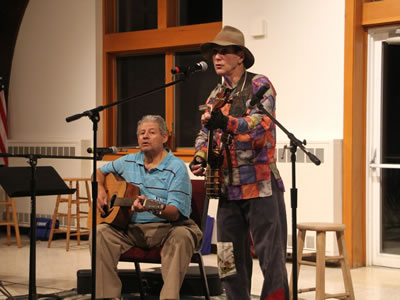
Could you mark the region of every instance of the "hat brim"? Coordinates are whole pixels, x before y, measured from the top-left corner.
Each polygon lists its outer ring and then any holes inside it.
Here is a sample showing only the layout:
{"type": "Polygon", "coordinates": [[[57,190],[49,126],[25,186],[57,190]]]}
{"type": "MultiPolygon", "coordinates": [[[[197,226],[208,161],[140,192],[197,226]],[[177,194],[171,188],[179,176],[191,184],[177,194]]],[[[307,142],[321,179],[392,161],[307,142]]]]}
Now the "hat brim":
{"type": "Polygon", "coordinates": [[[243,63],[246,69],[250,68],[254,63],[255,60],[253,55],[248,48],[247,48],[243,46],[232,43],[230,42],[221,41],[217,42],[207,42],[200,45],[200,50],[205,59],[212,61],[213,52],[212,50],[217,47],[224,46],[235,46],[239,47],[244,51],[245,55],[245,57],[243,63]]]}

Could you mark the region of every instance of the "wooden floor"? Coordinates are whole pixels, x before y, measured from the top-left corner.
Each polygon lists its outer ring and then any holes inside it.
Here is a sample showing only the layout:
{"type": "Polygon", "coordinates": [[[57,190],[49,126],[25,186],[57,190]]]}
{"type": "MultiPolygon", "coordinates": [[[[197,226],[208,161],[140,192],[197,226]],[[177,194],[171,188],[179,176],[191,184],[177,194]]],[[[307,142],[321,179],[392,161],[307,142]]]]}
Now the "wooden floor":
{"type": "MultiPolygon", "coordinates": [[[[90,258],[87,241],[83,241],[81,246],[76,246],[76,241],[72,239],[69,252],[65,250],[65,239],[58,239],[53,241],[51,248],[47,248],[47,241],[38,241],[36,245],[36,284],[38,293],[51,293],[76,288],[77,280],[76,272],[81,269],[90,269],[90,258]]],[[[12,246],[7,246],[7,241],[4,233],[0,231],[0,280],[12,296],[25,295],[29,292],[29,241],[27,235],[22,235],[22,247],[18,249],[14,240],[12,246]]],[[[400,300],[400,269],[377,267],[365,267],[351,270],[352,277],[356,299],[365,300],[400,300]]],[[[342,274],[340,268],[326,268],[326,288],[329,293],[343,290],[342,274]]],[[[315,280],[315,271],[313,267],[302,265],[300,274],[299,287],[312,287],[315,280]]],[[[259,296],[261,292],[262,277],[257,259],[254,259],[252,293],[259,296]]],[[[216,255],[212,254],[204,256],[205,265],[216,266],[216,255]]],[[[314,292],[301,294],[300,298],[314,300],[314,292]]],[[[130,268],[132,264],[122,263],[119,268],[130,268]]],[[[150,268],[155,266],[143,264],[142,268],[150,268]]],[[[291,264],[287,263],[287,268],[290,275],[291,264]]],[[[7,298],[0,293],[0,300],[7,298]]]]}

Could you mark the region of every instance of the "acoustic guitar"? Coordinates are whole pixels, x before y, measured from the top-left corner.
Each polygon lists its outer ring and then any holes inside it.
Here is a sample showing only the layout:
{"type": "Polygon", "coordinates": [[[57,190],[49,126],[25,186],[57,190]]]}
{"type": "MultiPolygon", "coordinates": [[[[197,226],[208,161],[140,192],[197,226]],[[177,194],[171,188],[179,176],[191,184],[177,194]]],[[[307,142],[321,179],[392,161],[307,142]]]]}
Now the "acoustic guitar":
{"type": "MultiPolygon", "coordinates": [[[[206,158],[207,165],[206,166],[206,193],[208,197],[213,198],[219,198],[221,186],[220,180],[221,154],[221,150],[216,148],[213,142],[214,134],[214,130],[209,129],[208,134],[208,144],[206,158]]],[[[227,89],[223,89],[218,92],[212,105],[210,113],[214,112],[221,109],[227,102],[231,92],[231,90],[227,89]]]]}
{"type": "MultiPolygon", "coordinates": [[[[133,203],[139,194],[139,188],[136,186],[128,183],[121,178],[111,173],[105,176],[105,186],[108,199],[107,205],[103,207],[105,214],[103,215],[97,208],[97,224],[106,223],[111,225],[119,229],[125,230],[127,227],[133,214],[131,207],[133,203]]],[[[155,211],[165,209],[166,204],[157,200],[145,199],[142,204],[146,209],[155,211]]],[[[88,228],[91,229],[92,221],[92,210],[89,210],[88,219],[88,228]]]]}

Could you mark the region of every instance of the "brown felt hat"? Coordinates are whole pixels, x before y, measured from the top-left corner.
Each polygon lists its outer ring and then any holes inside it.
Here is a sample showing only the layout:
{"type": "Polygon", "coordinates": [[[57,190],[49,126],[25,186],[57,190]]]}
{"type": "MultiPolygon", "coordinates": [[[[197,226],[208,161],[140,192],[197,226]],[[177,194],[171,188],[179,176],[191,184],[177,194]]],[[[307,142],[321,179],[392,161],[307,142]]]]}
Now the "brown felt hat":
{"type": "Polygon", "coordinates": [[[244,52],[245,56],[244,61],[244,65],[246,69],[250,68],[254,63],[255,60],[253,55],[248,48],[245,47],[245,41],[243,33],[239,30],[231,26],[224,26],[222,30],[218,33],[213,41],[207,42],[200,45],[200,49],[204,57],[208,60],[212,60],[213,51],[212,50],[217,47],[222,46],[230,46],[232,45],[240,47],[244,52]]]}

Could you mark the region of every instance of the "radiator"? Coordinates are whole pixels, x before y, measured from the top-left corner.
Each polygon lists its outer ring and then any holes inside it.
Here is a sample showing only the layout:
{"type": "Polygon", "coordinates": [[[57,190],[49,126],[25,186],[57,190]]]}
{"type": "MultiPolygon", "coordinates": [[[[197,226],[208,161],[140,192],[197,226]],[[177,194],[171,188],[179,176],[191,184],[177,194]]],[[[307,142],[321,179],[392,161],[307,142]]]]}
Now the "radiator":
{"type": "MultiPolygon", "coordinates": [[[[12,154],[34,154],[64,156],[89,156],[86,149],[91,146],[91,140],[81,140],[39,141],[26,141],[8,140],[8,152],[12,154]]],[[[47,158],[39,158],[37,166],[52,166],[62,178],[71,177],[83,177],[90,178],[92,171],[92,161],[90,160],[47,158]]],[[[56,195],[51,196],[36,196],[36,212],[37,217],[52,218],[56,202],[56,195]]],[[[18,221],[21,226],[30,227],[30,222],[31,201],[30,197],[19,197],[15,199],[18,221]]],[[[9,158],[9,167],[30,167],[27,158],[18,158],[9,158]]],[[[5,212],[3,207],[0,207],[0,219],[5,219],[5,212]]],[[[66,217],[59,220],[61,227],[66,226],[66,217]]],[[[63,204],[60,208],[60,212],[67,212],[67,206],[63,204]]],[[[4,199],[4,191],[0,191],[0,199],[4,199]]],[[[72,223],[72,228],[76,225],[72,223]]],[[[86,190],[80,188],[83,192],[86,190]]]]}
{"type": "MultiPolygon", "coordinates": [[[[301,149],[298,149],[296,155],[296,186],[298,191],[297,214],[297,223],[306,222],[329,222],[342,223],[342,140],[330,140],[332,141],[311,142],[306,145],[307,150],[314,154],[321,160],[321,164],[318,166],[311,162],[301,149]]],[[[280,141],[277,145],[277,155],[278,165],[281,175],[284,180],[286,190],[285,195],[288,229],[288,250],[292,252],[292,213],[290,192],[292,185],[292,165],[290,159],[291,154],[289,150],[284,151],[284,146],[289,144],[280,141]]],[[[336,236],[332,233],[327,233],[326,242],[326,251],[328,255],[337,255],[338,251],[336,243],[336,236]]],[[[309,250],[315,251],[316,245],[316,238],[315,233],[307,232],[305,243],[305,253],[309,250]]]]}

